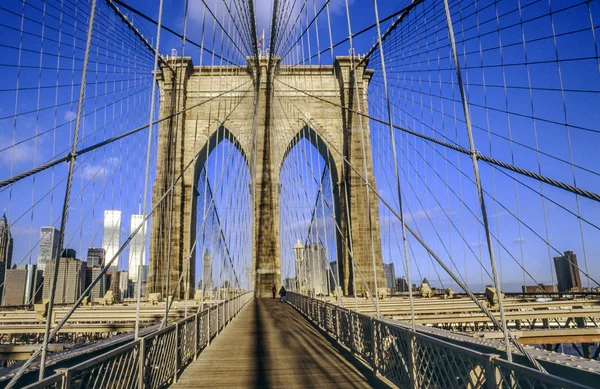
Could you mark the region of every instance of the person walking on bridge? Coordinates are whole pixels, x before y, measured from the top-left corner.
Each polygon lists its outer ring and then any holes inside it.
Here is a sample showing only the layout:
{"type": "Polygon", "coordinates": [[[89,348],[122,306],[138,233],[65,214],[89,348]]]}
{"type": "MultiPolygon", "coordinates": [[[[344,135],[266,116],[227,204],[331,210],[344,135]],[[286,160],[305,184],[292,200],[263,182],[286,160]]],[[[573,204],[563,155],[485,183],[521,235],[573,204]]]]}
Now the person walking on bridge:
{"type": "Polygon", "coordinates": [[[274,300],[276,297],[276,291],[277,293],[276,287],[274,284],[272,288],[272,295],[274,300]]]}
{"type": "Polygon", "coordinates": [[[280,299],[281,297],[281,302],[285,302],[286,298],[286,290],[283,285],[282,285],[279,291],[280,299]]]}

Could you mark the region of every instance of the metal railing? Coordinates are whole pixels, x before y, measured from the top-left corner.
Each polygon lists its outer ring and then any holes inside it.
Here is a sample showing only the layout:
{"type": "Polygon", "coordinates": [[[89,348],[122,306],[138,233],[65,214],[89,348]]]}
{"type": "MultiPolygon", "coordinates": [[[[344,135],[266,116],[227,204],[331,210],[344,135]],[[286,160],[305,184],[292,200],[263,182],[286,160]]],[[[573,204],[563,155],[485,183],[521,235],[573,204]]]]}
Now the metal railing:
{"type": "Polygon", "coordinates": [[[401,388],[498,388],[531,389],[538,388],[551,389],[565,388],[580,389],[589,387],[549,374],[540,372],[525,366],[501,359],[499,355],[483,353],[453,344],[425,334],[417,332],[391,322],[355,312],[324,301],[288,292],[288,302],[311,321],[336,340],[370,365],[375,372],[401,388]]]}
{"type": "Polygon", "coordinates": [[[210,342],[239,312],[253,297],[252,291],[229,300],[221,302],[193,315],[180,320],[152,333],[70,368],[58,369],[55,374],[24,388],[31,389],[52,388],[57,389],[91,389],[95,388],[154,389],[165,387],[177,381],[178,375],[210,342]]]}

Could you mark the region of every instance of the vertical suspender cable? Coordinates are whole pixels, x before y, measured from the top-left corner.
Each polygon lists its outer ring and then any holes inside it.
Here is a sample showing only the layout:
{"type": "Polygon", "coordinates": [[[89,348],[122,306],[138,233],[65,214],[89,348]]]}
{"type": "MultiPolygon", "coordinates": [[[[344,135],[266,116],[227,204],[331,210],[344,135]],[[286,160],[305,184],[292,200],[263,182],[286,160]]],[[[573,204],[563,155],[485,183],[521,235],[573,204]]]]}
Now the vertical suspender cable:
{"type": "MultiPolygon", "coordinates": [[[[371,203],[370,198],[370,193],[369,176],[367,168],[365,148],[364,146],[365,140],[363,128],[363,119],[362,115],[359,115],[360,128],[361,132],[362,153],[366,195],[368,217],[371,245],[371,252],[373,271],[373,277],[375,293],[375,307],[377,312],[377,316],[381,318],[379,306],[379,294],[377,278],[377,270],[375,261],[374,244],[372,230],[371,203]]],[[[354,85],[357,102],[357,111],[362,113],[362,103],[358,94],[359,89],[354,60],[354,52],[350,17],[350,13],[348,0],[345,0],[346,12],[347,16],[348,34],[350,45],[350,55],[352,63],[352,67],[349,77],[354,79],[354,85]]]]}
{"type": "Polygon", "coordinates": [[[388,122],[390,133],[390,137],[391,141],[395,180],[396,182],[399,205],[399,211],[402,227],[402,233],[403,249],[405,256],[407,281],[409,286],[409,295],[411,318],[412,329],[415,330],[415,316],[410,266],[407,247],[406,228],[404,216],[400,181],[398,167],[394,129],[392,123],[392,117],[387,80],[386,68],[383,49],[384,49],[381,34],[380,24],[379,20],[377,0],[373,0],[374,4],[375,17],[376,21],[380,56],[385,97],[387,108],[388,122]]]}
{"type": "Polygon", "coordinates": [[[510,344],[510,337],[508,328],[507,328],[502,296],[494,253],[486,208],[479,169],[477,151],[475,147],[469,110],[462,79],[461,71],[457,53],[456,45],[448,0],[444,0],[444,4],[448,29],[454,60],[455,67],[465,118],[465,122],[469,140],[470,148],[470,153],[480,205],[490,260],[492,269],[492,273],[498,300],[501,321],[507,357],[508,362],[512,362],[512,354],[510,344]]]}
{"type": "Polygon", "coordinates": [[[50,328],[52,322],[54,301],[56,292],[59,265],[66,226],[68,213],[69,202],[75,166],[77,146],[81,122],[86,83],[87,72],[92,36],[94,20],[96,9],[96,0],[92,0],[88,25],[86,44],[81,80],[75,127],[73,137],[66,188],[62,212],[58,246],[59,251],[54,259],[53,277],[48,306],[45,329],[39,368],[39,380],[44,379],[45,364],[46,362],[50,328]]]}
{"type": "MultiPolygon", "coordinates": [[[[149,118],[147,149],[144,190],[144,195],[142,209],[142,214],[146,216],[149,182],[149,174],[151,154],[151,145],[153,132],[152,128],[155,106],[156,86],[154,82],[152,83],[151,104],[149,118]]],[[[135,329],[135,339],[139,339],[140,302],[141,298],[142,264],[140,264],[140,268],[138,269],[137,288],[136,314],[135,329]]],[[[153,75],[156,73],[160,46],[160,41],[162,22],[163,0],[160,0],[159,7],[159,13],[157,27],[153,75]]],[[[144,254],[146,247],[146,238],[148,230],[145,225],[142,230],[143,234],[142,254],[141,257],[144,258],[144,254]]]]}

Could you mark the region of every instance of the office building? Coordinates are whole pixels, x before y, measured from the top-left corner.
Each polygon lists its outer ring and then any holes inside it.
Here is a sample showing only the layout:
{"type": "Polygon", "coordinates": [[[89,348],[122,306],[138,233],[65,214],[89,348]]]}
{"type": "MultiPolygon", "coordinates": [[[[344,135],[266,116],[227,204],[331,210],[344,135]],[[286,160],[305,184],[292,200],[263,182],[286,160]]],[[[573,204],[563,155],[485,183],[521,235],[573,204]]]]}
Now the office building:
{"type": "Polygon", "coordinates": [[[119,276],[119,299],[122,300],[124,299],[133,297],[132,288],[132,283],[129,276],[129,272],[127,271],[120,271],[119,276]]]}
{"type": "MultiPolygon", "coordinates": [[[[105,262],[108,264],[116,254],[120,247],[121,214],[121,211],[113,210],[106,210],[104,213],[104,224],[102,246],[105,252],[105,262]]],[[[119,262],[119,258],[116,258],[111,265],[111,271],[117,271],[119,262]]]]}
{"type": "Polygon", "coordinates": [[[582,286],[579,269],[578,267],[576,254],[571,251],[565,251],[563,256],[558,257],[554,257],[554,261],[559,292],[582,291],[582,286]]]}
{"type": "Polygon", "coordinates": [[[207,292],[212,292],[213,288],[212,271],[212,264],[213,258],[211,254],[206,250],[203,256],[203,272],[202,277],[204,290],[207,292]]]}
{"type": "Polygon", "coordinates": [[[25,265],[12,269],[6,269],[5,292],[2,297],[2,306],[10,306],[27,305],[35,303],[41,299],[43,276],[42,271],[38,270],[36,265],[25,265]]]}
{"type": "Polygon", "coordinates": [[[91,268],[94,267],[103,267],[105,263],[105,253],[103,248],[89,248],[87,254],[87,267],[91,268]]]}
{"type": "MultiPolygon", "coordinates": [[[[141,271],[141,289],[140,294],[142,297],[145,296],[145,291],[147,283],[148,277],[148,265],[141,265],[140,269],[141,271]]],[[[132,286],[132,295],[133,297],[137,297],[137,279],[133,281],[132,286]]]]}
{"type": "Polygon", "coordinates": [[[60,230],[59,230],[51,226],[49,227],[41,227],[37,261],[38,269],[45,273],[46,269],[45,270],[46,265],[49,261],[53,260],[58,256],[59,252],[59,240],[60,230]]]}
{"type": "MultiPolygon", "coordinates": [[[[64,252],[69,254],[69,257],[62,256],[58,261],[58,274],[56,284],[56,289],[54,302],[58,304],[67,304],[74,303],[81,295],[84,289],[86,280],[86,273],[87,263],[76,259],[74,250],[65,250],[64,252]]],[[[44,299],[49,299],[50,297],[54,273],[54,267],[58,260],[52,260],[46,263],[46,268],[44,278],[43,291],[42,295],[44,299]]]]}
{"type": "MultiPolygon", "coordinates": [[[[129,247],[129,263],[128,261],[129,279],[134,282],[137,282],[139,267],[145,263],[145,252],[144,247],[146,228],[146,222],[144,225],[131,240],[129,247]]],[[[144,222],[144,215],[131,215],[130,234],[133,234],[136,229],[144,222]]]]}
{"type": "Polygon", "coordinates": [[[409,288],[407,280],[403,277],[399,278],[397,278],[396,283],[396,291],[399,292],[408,292],[409,290],[409,288]]]}
{"type": "Polygon", "coordinates": [[[328,279],[326,266],[327,262],[327,250],[319,243],[310,243],[304,247],[304,253],[303,270],[305,273],[305,286],[308,287],[308,291],[310,295],[324,295],[328,294],[327,286],[328,284],[328,279]]]}
{"type": "Polygon", "coordinates": [[[337,284],[338,287],[341,283],[343,283],[343,279],[338,281],[339,278],[341,278],[341,272],[339,275],[339,270],[337,267],[337,261],[333,261],[331,262],[330,263],[330,270],[328,275],[329,279],[329,290],[331,291],[335,290],[337,284]]]}
{"type": "Polygon", "coordinates": [[[10,228],[5,214],[0,219],[0,302],[2,300],[6,270],[10,269],[12,262],[13,239],[10,232],[10,228]]]}
{"type": "MultiPolygon", "coordinates": [[[[107,281],[108,277],[104,274],[101,279],[95,284],[90,293],[89,298],[90,302],[100,298],[103,298],[106,293],[107,289],[107,281]]],[[[86,269],[86,288],[90,285],[92,281],[96,279],[102,272],[102,266],[94,266],[90,267],[88,261],[88,265],[86,269]]]]}
{"type": "Polygon", "coordinates": [[[120,271],[112,271],[107,273],[108,279],[107,283],[108,287],[107,291],[109,290],[113,292],[113,296],[118,300],[119,294],[120,271]]]}
{"type": "Polygon", "coordinates": [[[389,263],[389,264],[384,263],[383,266],[384,273],[386,281],[386,286],[389,292],[392,288],[396,288],[396,280],[394,264],[393,263],[389,263]]]}
{"type": "Polygon", "coordinates": [[[284,288],[288,291],[295,291],[296,287],[296,279],[294,278],[288,277],[283,280],[283,284],[284,288]]]}

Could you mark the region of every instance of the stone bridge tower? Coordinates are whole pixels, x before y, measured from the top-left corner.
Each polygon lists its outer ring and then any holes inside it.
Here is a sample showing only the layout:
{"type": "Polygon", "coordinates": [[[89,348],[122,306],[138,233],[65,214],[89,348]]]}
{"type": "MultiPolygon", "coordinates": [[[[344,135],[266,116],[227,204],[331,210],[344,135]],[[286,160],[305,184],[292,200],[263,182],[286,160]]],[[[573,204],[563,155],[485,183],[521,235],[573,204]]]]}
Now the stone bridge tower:
{"type": "Polygon", "coordinates": [[[192,254],[189,268],[185,265],[197,230],[196,221],[197,204],[195,195],[199,174],[210,152],[224,139],[231,140],[247,161],[254,189],[254,234],[253,265],[255,296],[268,297],[274,284],[278,289],[281,284],[280,231],[280,170],[289,151],[304,137],[311,142],[329,165],[332,175],[336,223],[343,234],[336,233],[339,270],[344,294],[365,293],[365,282],[373,293],[375,283],[373,258],[376,266],[378,288],[383,292],[386,288],[382,262],[378,202],[373,192],[367,203],[367,189],[361,176],[367,177],[371,186],[375,187],[373,171],[368,119],[357,112],[368,112],[367,91],[372,72],[363,65],[352,71],[358,57],[337,57],[333,66],[281,66],[278,58],[272,58],[272,66],[268,66],[268,58],[261,57],[258,68],[252,59],[246,68],[226,66],[194,66],[190,57],[176,57],[167,59],[168,66],[162,65],[157,77],[160,90],[160,118],[168,118],[159,124],[157,167],[153,191],[153,205],[159,201],[174,180],[199,152],[199,158],[175,185],[172,201],[153,213],[151,228],[150,263],[147,292],[165,292],[168,275],[170,295],[184,271],[183,283],[176,297],[183,298],[188,288],[190,298],[194,295],[195,276],[195,253],[192,254]],[[186,111],[174,117],[172,112],[186,111]],[[294,120],[281,120],[282,116],[294,120]],[[355,172],[348,163],[360,173],[355,172]]]}

